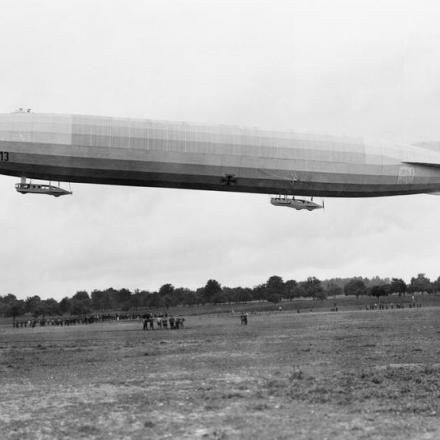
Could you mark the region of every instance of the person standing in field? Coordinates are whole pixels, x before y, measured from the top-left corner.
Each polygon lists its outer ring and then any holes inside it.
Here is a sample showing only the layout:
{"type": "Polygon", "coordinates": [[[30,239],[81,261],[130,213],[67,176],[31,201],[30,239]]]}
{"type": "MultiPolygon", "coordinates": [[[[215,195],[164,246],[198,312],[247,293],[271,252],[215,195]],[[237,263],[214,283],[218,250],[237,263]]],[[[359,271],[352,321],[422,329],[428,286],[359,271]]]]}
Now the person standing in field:
{"type": "Polygon", "coordinates": [[[172,316],[170,316],[169,319],[170,329],[175,329],[175,318],[172,316]]]}

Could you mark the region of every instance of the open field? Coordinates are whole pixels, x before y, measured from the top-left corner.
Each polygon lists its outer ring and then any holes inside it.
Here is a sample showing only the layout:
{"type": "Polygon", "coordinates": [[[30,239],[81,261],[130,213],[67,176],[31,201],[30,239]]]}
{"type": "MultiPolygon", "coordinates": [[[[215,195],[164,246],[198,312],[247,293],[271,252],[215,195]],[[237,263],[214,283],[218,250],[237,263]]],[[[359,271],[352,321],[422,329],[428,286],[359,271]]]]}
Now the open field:
{"type": "Polygon", "coordinates": [[[440,439],[440,308],[296,314],[292,312],[251,315],[248,327],[240,327],[239,317],[227,315],[190,316],[184,330],[162,330],[142,332],[141,323],[124,322],[60,328],[13,329],[5,326],[0,329],[0,437],[10,439],[56,438],[137,439],[171,438],[186,439],[387,439],[440,439]]]}

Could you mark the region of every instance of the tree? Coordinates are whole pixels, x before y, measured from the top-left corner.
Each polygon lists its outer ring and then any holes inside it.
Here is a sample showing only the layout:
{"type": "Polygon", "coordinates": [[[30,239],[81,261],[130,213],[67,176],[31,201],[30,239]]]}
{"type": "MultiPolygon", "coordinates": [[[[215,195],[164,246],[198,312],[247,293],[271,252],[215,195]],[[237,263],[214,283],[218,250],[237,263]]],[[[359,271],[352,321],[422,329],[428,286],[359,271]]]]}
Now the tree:
{"type": "Polygon", "coordinates": [[[71,300],[67,297],[66,297],[62,299],[59,304],[60,313],[63,314],[64,314],[70,311],[71,304],[71,300]]]}
{"type": "Polygon", "coordinates": [[[159,298],[160,297],[162,302],[168,311],[169,307],[171,307],[177,305],[177,304],[175,300],[171,295],[163,296],[159,294],[159,298]]]}
{"type": "Polygon", "coordinates": [[[111,287],[104,290],[104,294],[107,299],[109,305],[108,309],[116,309],[120,308],[120,302],[119,291],[111,287]]]}
{"type": "Polygon", "coordinates": [[[360,295],[364,295],[368,292],[367,291],[365,284],[363,280],[357,278],[353,278],[345,284],[344,289],[344,291],[345,295],[349,296],[354,295],[357,299],[360,295]]]}
{"type": "Polygon", "coordinates": [[[40,302],[36,307],[33,313],[35,315],[33,316],[38,316],[43,315],[41,316],[52,315],[58,315],[60,312],[60,308],[58,302],[54,299],[51,298],[46,300],[40,301],[40,302]]]}
{"type": "Polygon", "coordinates": [[[237,287],[236,289],[235,287],[235,302],[245,303],[249,302],[253,300],[252,290],[248,288],[237,287]]]}
{"type": "Polygon", "coordinates": [[[293,288],[293,292],[294,298],[308,297],[308,293],[305,289],[303,285],[303,282],[302,282],[298,284],[293,288]]]}
{"type": "Polygon", "coordinates": [[[373,285],[375,286],[371,287],[370,292],[371,295],[377,297],[379,302],[380,302],[380,298],[381,296],[385,296],[388,294],[387,289],[388,286],[386,285],[373,285]]]}
{"type": "Polygon", "coordinates": [[[266,290],[266,286],[265,284],[261,284],[256,286],[252,289],[252,293],[253,299],[260,301],[264,301],[265,300],[266,290]]]}
{"type": "Polygon", "coordinates": [[[137,290],[134,294],[131,295],[130,302],[130,307],[135,309],[136,310],[143,305],[143,293],[137,290]]]}
{"type": "Polygon", "coordinates": [[[184,300],[184,304],[189,306],[199,304],[200,300],[200,298],[195,292],[191,291],[190,291],[185,295],[184,300]]]}
{"type": "Polygon", "coordinates": [[[314,297],[315,299],[320,300],[322,301],[327,299],[327,292],[323,289],[322,289],[316,293],[314,297]]]}
{"type": "Polygon", "coordinates": [[[216,280],[212,279],[208,280],[204,288],[203,289],[203,296],[207,302],[211,302],[213,297],[218,294],[222,292],[222,290],[221,286],[216,280]]]}
{"type": "Polygon", "coordinates": [[[159,295],[163,296],[172,295],[175,291],[175,289],[173,285],[168,283],[161,286],[159,290],[159,295]]]}
{"type": "Polygon", "coordinates": [[[401,294],[405,293],[407,289],[407,286],[403,279],[396,278],[392,278],[391,285],[390,283],[389,289],[391,293],[398,293],[400,297],[401,295],[401,294]]]}
{"type": "Polygon", "coordinates": [[[111,299],[109,294],[108,291],[93,290],[91,294],[91,303],[94,310],[99,310],[101,311],[111,309],[111,299]]]}
{"type": "Polygon", "coordinates": [[[117,298],[118,307],[125,311],[129,310],[130,307],[131,293],[128,289],[124,288],[117,291],[116,299],[117,298]]]}
{"type": "Polygon", "coordinates": [[[376,285],[382,286],[383,285],[389,285],[390,283],[390,279],[388,278],[380,278],[379,276],[375,276],[370,279],[365,279],[364,281],[367,287],[372,287],[376,285]]]}
{"type": "Polygon", "coordinates": [[[25,304],[23,300],[17,300],[17,299],[14,301],[8,301],[6,308],[6,312],[5,315],[13,318],[14,322],[16,317],[23,315],[25,312],[25,304]]]}
{"type": "Polygon", "coordinates": [[[338,285],[333,282],[330,282],[326,290],[327,295],[335,297],[340,295],[343,293],[343,289],[338,285]]]}
{"type": "Polygon", "coordinates": [[[432,284],[432,288],[434,292],[440,292],[440,276],[439,276],[436,281],[435,280],[432,284]]]}
{"type": "Polygon", "coordinates": [[[266,295],[271,296],[275,294],[281,297],[284,295],[285,290],[285,286],[282,278],[274,275],[270,277],[266,283],[266,295]]]}
{"type": "Polygon", "coordinates": [[[70,302],[70,313],[73,315],[82,315],[90,313],[91,309],[91,302],[89,294],[85,291],[78,291],[72,298],[70,302]]]}
{"type": "Polygon", "coordinates": [[[2,298],[1,299],[1,300],[4,304],[9,305],[13,304],[17,301],[17,297],[14,295],[10,293],[8,294],[2,298]]]}
{"type": "Polygon", "coordinates": [[[431,293],[432,291],[432,285],[429,279],[429,278],[426,277],[424,273],[420,273],[415,277],[411,278],[411,280],[410,285],[408,290],[411,292],[427,292],[431,293]]]}
{"type": "Polygon", "coordinates": [[[89,295],[87,291],[78,291],[73,295],[72,299],[77,300],[90,300],[90,299],[89,295]]]}
{"type": "Polygon", "coordinates": [[[161,286],[159,290],[158,294],[166,308],[168,309],[169,307],[178,305],[181,301],[183,293],[183,289],[176,289],[173,285],[168,283],[161,286]]]}
{"type": "Polygon", "coordinates": [[[175,298],[176,303],[179,304],[187,304],[187,297],[192,293],[194,293],[191,289],[179,287],[175,288],[172,294],[173,298],[175,298]]]}
{"type": "Polygon", "coordinates": [[[41,303],[41,299],[38,295],[34,295],[34,296],[26,298],[25,303],[25,311],[28,313],[34,314],[36,310],[40,304],[41,303]]]}
{"type": "Polygon", "coordinates": [[[301,287],[303,288],[305,292],[307,297],[311,297],[316,299],[318,298],[322,299],[322,295],[323,289],[321,282],[318,278],[311,276],[313,277],[308,277],[307,280],[300,283],[301,287]]]}
{"type": "Polygon", "coordinates": [[[280,302],[282,298],[281,295],[275,292],[270,292],[272,293],[268,293],[267,297],[266,295],[266,300],[274,304],[276,304],[280,302]]]}
{"type": "Polygon", "coordinates": [[[211,300],[214,304],[218,304],[225,303],[228,301],[228,298],[224,291],[221,291],[213,296],[211,299],[211,300]]]}
{"type": "Polygon", "coordinates": [[[84,301],[79,300],[75,299],[72,299],[71,302],[70,313],[73,315],[85,315],[90,313],[91,311],[89,304],[84,301]]]}
{"type": "Polygon", "coordinates": [[[204,304],[208,301],[205,296],[205,287],[201,287],[196,290],[195,295],[197,299],[197,304],[204,304]]]}
{"type": "Polygon", "coordinates": [[[284,283],[285,288],[285,297],[292,301],[296,295],[296,289],[298,285],[296,281],[294,280],[289,280],[284,283]]]}
{"type": "Polygon", "coordinates": [[[164,298],[161,297],[158,292],[154,292],[149,295],[148,296],[146,301],[145,304],[146,307],[152,307],[156,308],[165,306],[164,298]]]}

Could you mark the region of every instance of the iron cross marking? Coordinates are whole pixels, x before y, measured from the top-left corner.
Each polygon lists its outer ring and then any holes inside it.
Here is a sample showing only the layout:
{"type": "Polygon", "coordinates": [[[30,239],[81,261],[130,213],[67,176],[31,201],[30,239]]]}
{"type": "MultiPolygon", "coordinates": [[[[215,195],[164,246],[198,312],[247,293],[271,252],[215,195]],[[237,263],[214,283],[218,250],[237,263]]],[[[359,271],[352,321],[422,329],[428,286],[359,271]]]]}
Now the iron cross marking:
{"type": "Polygon", "coordinates": [[[223,185],[230,186],[234,185],[237,181],[237,179],[234,174],[226,174],[224,175],[226,176],[222,177],[221,181],[223,185]]]}

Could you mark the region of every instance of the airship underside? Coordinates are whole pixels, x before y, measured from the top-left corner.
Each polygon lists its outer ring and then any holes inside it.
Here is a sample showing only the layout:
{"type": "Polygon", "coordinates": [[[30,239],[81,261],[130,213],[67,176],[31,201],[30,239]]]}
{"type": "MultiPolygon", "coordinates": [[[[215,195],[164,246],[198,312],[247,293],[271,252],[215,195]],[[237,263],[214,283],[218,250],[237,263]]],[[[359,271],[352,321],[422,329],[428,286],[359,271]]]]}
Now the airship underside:
{"type": "Polygon", "coordinates": [[[190,124],[186,123],[73,115],[60,115],[17,112],[0,115],[0,174],[25,178],[88,183],[178,188],[272,194],[341,197],[363,197],[440,192],[440,147],[420,145],[400,145],[366,142],[360,139],[302,134],[286,131],[272,131],[220,125],[216,126],[190,124]]]}

